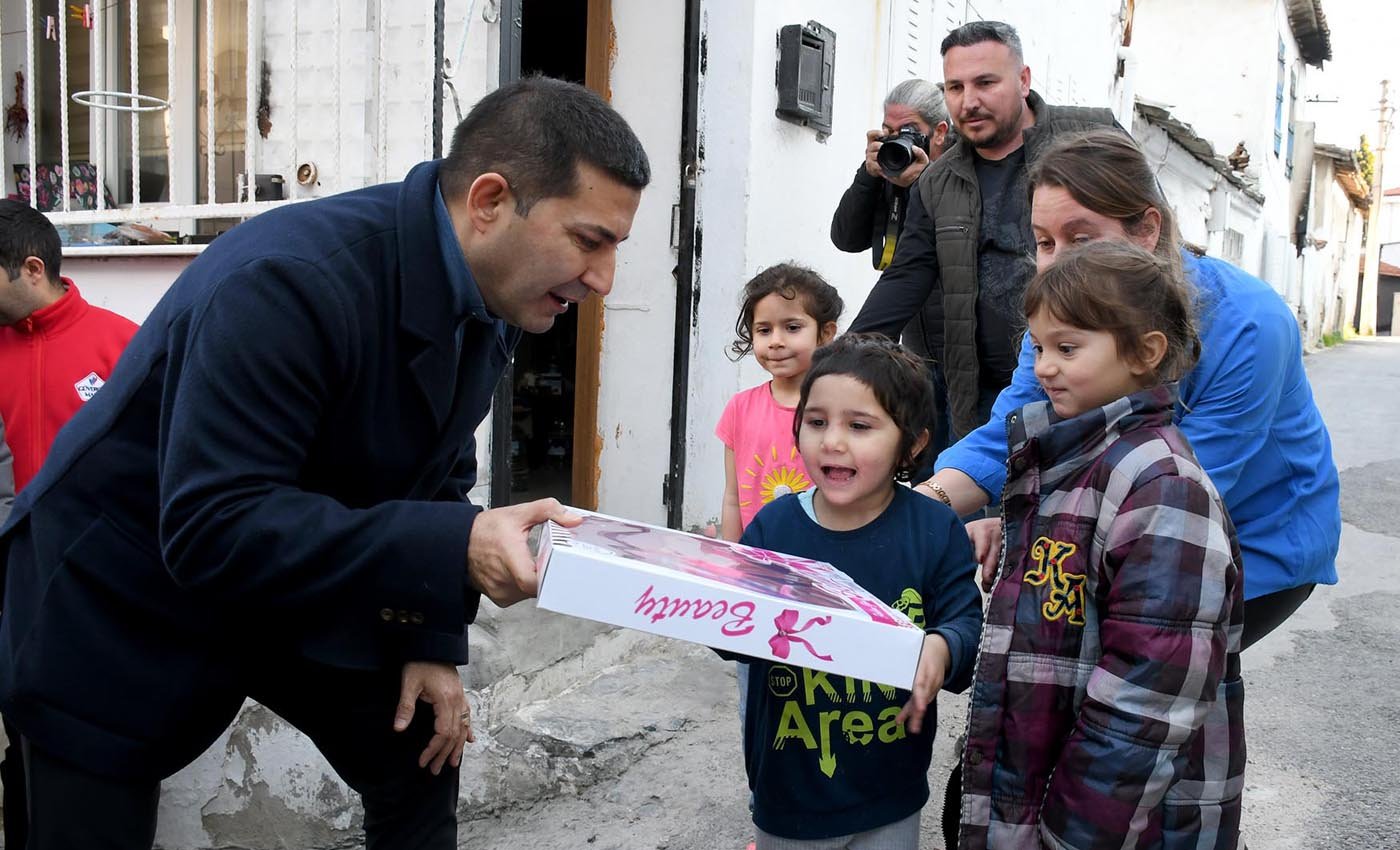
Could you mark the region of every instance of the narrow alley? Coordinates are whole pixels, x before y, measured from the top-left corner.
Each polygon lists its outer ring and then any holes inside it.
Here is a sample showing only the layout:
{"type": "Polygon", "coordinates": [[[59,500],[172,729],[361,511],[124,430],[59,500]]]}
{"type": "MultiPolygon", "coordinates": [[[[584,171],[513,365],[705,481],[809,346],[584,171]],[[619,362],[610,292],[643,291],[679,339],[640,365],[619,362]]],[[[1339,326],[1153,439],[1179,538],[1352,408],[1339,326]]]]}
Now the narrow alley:
{"type": "MultiPolygon", "coordinates": [[[[1343,536],[1338,566],[1340,585],[1318,589],[1295,617],[1245,654],[1248,765],[1244,832],[1251,850],[1394,847],[1400,831],[1400,786],[1393,781],[1400,758],[1400,666],[1393,652],[1400,643],[1400,591],[1394,583],[1400,556],[1400,370],[1400,338],[1354,341],[1307,357],[1306,364],[1318,402],[1329,425],[1342,481],[1343,536]]],[[[706,651],[678,643],[646,640],[629,663],[613,672],[608,685],[572,704],[595,717],[619,716],[619,702],[629,702],[627,718],[648,718],[660,732],[613,777],[531,807],[507,810],[462,826],[463,850],[506,850],[521,847],[686,850],[742,849],[753,836],[747,810],[732,669],[706,651]]],[[[951,743],[964,718],[965,697],[940,696],[939,738],[929,779],[936,793],[924,813],[924,848],[943,848],[937,827],[942,785],[953,762],[951,743]]]]}

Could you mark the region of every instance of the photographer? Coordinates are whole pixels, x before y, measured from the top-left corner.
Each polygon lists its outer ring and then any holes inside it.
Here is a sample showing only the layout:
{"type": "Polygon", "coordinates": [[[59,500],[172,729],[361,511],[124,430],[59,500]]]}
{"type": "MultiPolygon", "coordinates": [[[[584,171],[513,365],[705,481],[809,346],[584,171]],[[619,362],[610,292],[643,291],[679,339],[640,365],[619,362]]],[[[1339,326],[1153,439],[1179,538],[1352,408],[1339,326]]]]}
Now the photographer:
{"type": "Polygon", "coordinates": [[[948,115],[943,96],[935,84],[921,79],[909,79],[892,88],[885,101],[883,127],[866,132],[865,158],[851,185],[843,195],[833,216],[830,233],[833,244],[841,251],[853,253],[871,249],[874,269],[886,269],[893,256],[895,243],[904,219],[908,190],[929,163],[942,150],[949,128],[948,115]],[[880,150],[886,145],[901,147],[895,140],[910,142],[906,156],[912,155],[912,161],[901,171],[890,173],[883,170],[879,161],[880,150]]]}
{"type": "MultiPolygon", "coordinates": [[[[855,253],[870,249],[874,268],[881,271],[890,265],[906,215],[909,190],[932,160],[936,160],[949,140],[949,115],[939,86],[924,79],[909,79],[895,86],[885,98],[882,128],[866,132],[865,158],[849,188],[844,193],[833,216],[830,233],[833,244],[841,251],[855,253]],[[893,167],[888,170],[881,165],[882,153],[885,164],[893,167]]],[[[935,452],[948,445],[948,423],[945,387],[940,366],[943,337],[941,300],[931,297],[923,313],[915,316],[904,329],[902,341],[928,361],[933,375],[936,401],[940,412],[934,440],[935,452]]]]}

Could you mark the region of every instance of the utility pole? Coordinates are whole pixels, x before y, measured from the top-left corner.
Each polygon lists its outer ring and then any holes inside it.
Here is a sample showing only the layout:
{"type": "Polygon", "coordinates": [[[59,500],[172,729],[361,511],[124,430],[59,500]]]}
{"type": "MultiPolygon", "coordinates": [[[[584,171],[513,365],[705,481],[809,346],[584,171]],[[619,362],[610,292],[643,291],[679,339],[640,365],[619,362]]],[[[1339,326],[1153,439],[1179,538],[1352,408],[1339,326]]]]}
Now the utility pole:
{"type": "Polygon", "coordinates": [[[1364,262],[1360,299],[1360,318],[1357,330],[1360,336],[1374,336],[1377,318],[1378,280],[1380,245],[1381,238],[1380,229],[1381,209],[1384,197],[1383,180],[1384,157],[1390,125],[1390,109],[1388,105],[1388,80],[1382,80],[1381,91],[1378,145],[1375,149],[1375,163],[1371,202],[1368,216],[1364,262]]]}

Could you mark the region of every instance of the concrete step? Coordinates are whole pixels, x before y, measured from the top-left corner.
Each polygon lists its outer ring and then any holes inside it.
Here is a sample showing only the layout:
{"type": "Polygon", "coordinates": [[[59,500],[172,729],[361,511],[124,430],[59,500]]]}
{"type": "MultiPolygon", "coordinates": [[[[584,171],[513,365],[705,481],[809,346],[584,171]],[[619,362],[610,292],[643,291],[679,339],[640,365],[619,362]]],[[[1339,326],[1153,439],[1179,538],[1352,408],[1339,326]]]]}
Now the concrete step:
{"type": "MultiPolygon", "coordinates": [[[[534,678],[533,686],[546,687],[572,677],[572,683],[539,699],[517,702],[510,711],[503,694],[483,693],[489,719],[478,727],[478,740],[462,767],[463,816],[477,819],[503,808],[527,805],[615,779],[647,751],[683,733],[692,717],[707,717],[734,704],[734,682],[730,668],[707,649],[626,632],[603,637],[577,660],[570,659],[534,678]],[[597,660],[619,654],[614,663],[602,665],[597,660]]],[[[502,682],[508,694],[515,689],[509,682],[502,682]]]]}
{"type": "MultiPolygon", "coordinates": [[[[615,779],[647,751],[682,734],[691,718],[733,711],[735,685],[731,667],[704,648],[534,612],[515,613],[487,617],[499,642],[482,660],[495,665],[488,684],[469,691],[478,743],[468,746],[462,764],[459,818],[463,823],[497,814],[509,819],[513,810],[615,779]]],[[[362,815],[357,796],[341,782],[308,739],[261,705],[249,701],[222,737],[192,765],[163,784],[156,847],[184,850],[230,850],[242,847],[292,848],[314,850],[359,846],[362,842],[362,815]]]]}

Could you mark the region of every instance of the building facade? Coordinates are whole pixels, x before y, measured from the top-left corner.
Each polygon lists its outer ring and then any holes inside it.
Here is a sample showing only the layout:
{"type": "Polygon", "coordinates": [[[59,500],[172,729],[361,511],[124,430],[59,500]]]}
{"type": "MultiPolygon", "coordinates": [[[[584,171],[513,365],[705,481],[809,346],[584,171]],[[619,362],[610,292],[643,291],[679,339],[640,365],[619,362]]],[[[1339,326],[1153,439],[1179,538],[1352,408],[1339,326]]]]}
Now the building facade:
{"type": "Polygon", "coordinates": [[[1137,96],[1170,110],[1222,153],[1239,150],[1249,157],[1243,173],[1263,198],[1261,250],[1248,256],[1241,267],[1271,283],[1295,309],[1301,309],[1302,296],[1297,226],[1311,169],[1311,137],[1302,131],[1308,117],[1305,97],[1308,68],[1318,68],[1331,57],[1330,37],[1320,0],[1244,0],[1224,4],[1200,0],[1136,0],[1133,17],[1132,48],[1139,58],[1137,96]],[[1183,44],[1191,44],[1190,53],[1182,52],[1183,44]]]}

